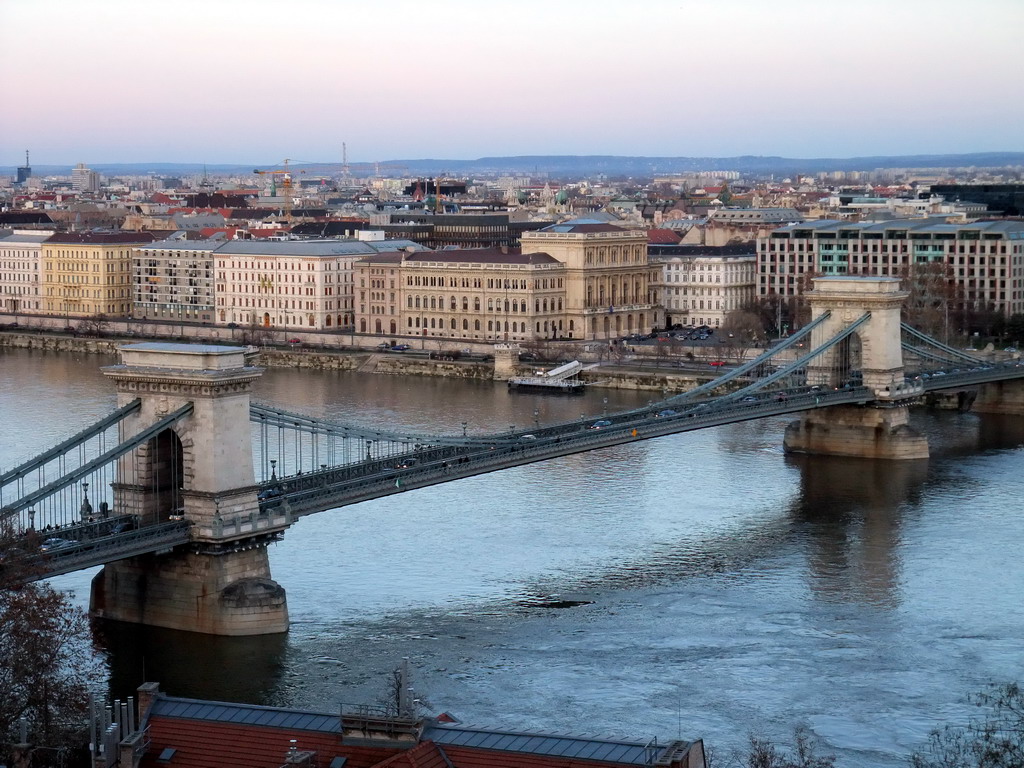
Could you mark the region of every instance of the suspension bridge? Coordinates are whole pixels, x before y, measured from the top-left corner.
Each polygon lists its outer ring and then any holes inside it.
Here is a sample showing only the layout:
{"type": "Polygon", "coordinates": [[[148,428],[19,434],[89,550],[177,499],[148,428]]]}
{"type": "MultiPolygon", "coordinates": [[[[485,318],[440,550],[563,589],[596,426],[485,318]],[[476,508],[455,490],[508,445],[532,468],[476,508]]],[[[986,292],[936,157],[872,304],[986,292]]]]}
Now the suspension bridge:
{"type": "Polygon", "coordinates": [[[261,372],[242,348],[149,343],[124,346],[121,364],[103,369],[118,388],[118,409],[43,453],[0,473],[0,519],[16,539],[33,543],[24,556],[0,562],[34,580],[103,564],[92,585],[91,611],[96,616],[218,634],[261,634],[287,630],[285,591],[271,578],[266,548],[301,516],[538,461],[633,442],[771,416],[800,415],[785,431],[786,450],[888,459],[926,459],[928,443],[908,426],[908,406],[935,392],[971,392],[989,408],[1024,414],[1022,361],[987,362],[935,340],[899,321],[903,294],[892,278],[819,278],[810,294],[813,318],[808,325],[755,358],[694,389],[644,407],[594,418],[486,434],[428,435],[341,423],[251,402],[251,387],[261,372]]]}

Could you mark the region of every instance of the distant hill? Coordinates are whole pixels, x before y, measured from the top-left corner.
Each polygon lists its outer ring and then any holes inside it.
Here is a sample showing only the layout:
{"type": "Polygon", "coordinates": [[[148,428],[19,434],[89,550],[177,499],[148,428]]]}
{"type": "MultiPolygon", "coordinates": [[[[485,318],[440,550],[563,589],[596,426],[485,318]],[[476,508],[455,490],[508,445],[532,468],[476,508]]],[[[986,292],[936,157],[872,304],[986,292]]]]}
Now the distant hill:
{"type": "MultiPolygon", "coordinates": [[[[660,157],[597,155],[541,155],[485,157],[471,160],[443,159],[401,159],[382,161],[382,165],[407,166],[409,175],[429,175],[443,173],[466,175],[500,172],[527,174],[542,172],[555,176],[577,177],[598,174],[644,177],[700,171],[735,171],[746,173],[785,175],[831,171],[869,171],[881,168],[999,167],[1024,165],[1024,152],[986,152],[982,153],[837,158],[790,158],[770,156],[700,157],[660,157]]],[[[90,167],[105,175],[144,175],[149,174],[175,176],[200,174],[205,169],[210,174],[232,174],[249,173],[256,166],[249,164],[154,163],[95,164],[90,167]]],[[[72,166],[40,166],[32,166],[35,175],[69,175],[72,166]]],[[[15,166],[0,166],[0,174],[14,175],[15,166]]]]}

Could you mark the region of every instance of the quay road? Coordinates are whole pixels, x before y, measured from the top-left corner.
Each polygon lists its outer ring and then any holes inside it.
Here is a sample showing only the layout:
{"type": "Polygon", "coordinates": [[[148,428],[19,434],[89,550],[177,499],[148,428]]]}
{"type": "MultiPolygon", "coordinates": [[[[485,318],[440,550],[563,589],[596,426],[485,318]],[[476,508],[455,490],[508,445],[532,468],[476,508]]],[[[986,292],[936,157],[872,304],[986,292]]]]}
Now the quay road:
{"type": "MultiPolygon", "coordinates": [[[[450,446],[425,446],[406,453],[268,481],[258,485],[261,515],[292,519],[377,498],[525,464],[641,440],[761,418],[786,415],[843,404],[866,404],[877,399],[870,389],[860,386],[830,390],[813,387],[759,393],[742,398],[733,396],[688,402],[663,401],[645,408],[527,430],[482,436],[474,444],[450,446]]],[[[162,552],[190,542],[188,521],[173,521],[87,541],[75,542],[38,558],[41,571],[35,578],[46,578],[149,552],[162,552]]],[[[1024,378],[1024,362],[1018,360],[966,370],[936,371],[906,379],[921,392],[968,388],[991,382],[1024,378]]]]}

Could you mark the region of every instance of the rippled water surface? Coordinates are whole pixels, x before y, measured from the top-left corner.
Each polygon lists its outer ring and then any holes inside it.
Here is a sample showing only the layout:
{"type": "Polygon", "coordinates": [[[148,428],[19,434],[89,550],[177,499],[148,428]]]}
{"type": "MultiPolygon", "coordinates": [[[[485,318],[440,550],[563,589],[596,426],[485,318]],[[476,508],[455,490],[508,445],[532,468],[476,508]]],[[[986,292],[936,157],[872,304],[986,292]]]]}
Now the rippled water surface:
{"type": "MultiPolygon", "coordinates": [[[[227,639],[121,626],[99,627],[118,695],[147,678],[178,695],[280,704],[332,711],[339,701],[373,701],[383,691],[386,671],[407,655],[416,669],[417,696],[472,723],[647,738],[701,737],[722,751],[741,745],[751,730],[782,737],[795,722],[806,722],[846,766],[899,766],[932,726],[967,714],[966,696],[986,682],[1024,678],[1024,571],[1021,567],[1024,419],[917,413],[914,423],[930,435],[933,457],[928,462],[890,463],[783,456],[780,445],[785,420],[768,419],[567,457],[327,512],[299,521],[270,552],[274,576],[287,590],[293,626],[287,637],[227,639]]],[[[256,398],[285,407],[366,424],[445,432],[520,427],[646,403],[649,394],[597,390],[573,399],[508,394],[501,384],[275,369],[258,382],[256,398]]],[[[0,350],[1,466],[10,466],[113,409],[114,393],[98,370],[103,358],[0,350]]],[[[90,571],[56,580],[86,603],[90,571]]]]}

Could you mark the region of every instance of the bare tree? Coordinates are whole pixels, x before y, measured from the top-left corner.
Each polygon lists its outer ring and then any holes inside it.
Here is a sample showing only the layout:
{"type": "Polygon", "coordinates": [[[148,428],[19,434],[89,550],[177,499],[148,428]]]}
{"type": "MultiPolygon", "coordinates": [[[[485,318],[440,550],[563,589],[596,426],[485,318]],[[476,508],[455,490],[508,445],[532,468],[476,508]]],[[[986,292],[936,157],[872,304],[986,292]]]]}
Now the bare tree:
{"type": "Polygon", "coordinates": [[[927,747],[914,753],[910,762],[912,768],[1019,768],[1024,765],[1024,691],[1017,682],[993,686],[969,698],[982,712],[963,726],[949,726],[932,732],[927,747]]]}
{"type": "Polygon", "coordinates": [[[77,332],[83,335],[89,336],[100,337],[104,336],[109,327],[107,315],[99,313],[83,319],[78,324],[77,332]]]}
{"type": "Polygon", "coordinates": [[[749,747],[745,762],[747,768],[835,768],[835,757],[831,755],[818,756],[816,740],[807,725],[799,725],[794,728],[794,747],[789,753],[782,751],[766,738],[752,734],[749,738],[749,747]]]}
{"type": "Polygon", "coordinates": [[[20,723],[25,722],[33,749],[33,764],[40,766],[60,763],[67,754],[84,745],[89,683],[100,678],[100,663],[92,647],[88,621],[84,612],[72,604],[68,595],[42,583],[26,583],[31,565],[27,556],[38,552],[38,535],[20,534],[8,525],[0,529],[0,692],[0,755],[10,743],[19,741],[20,723]]]}

